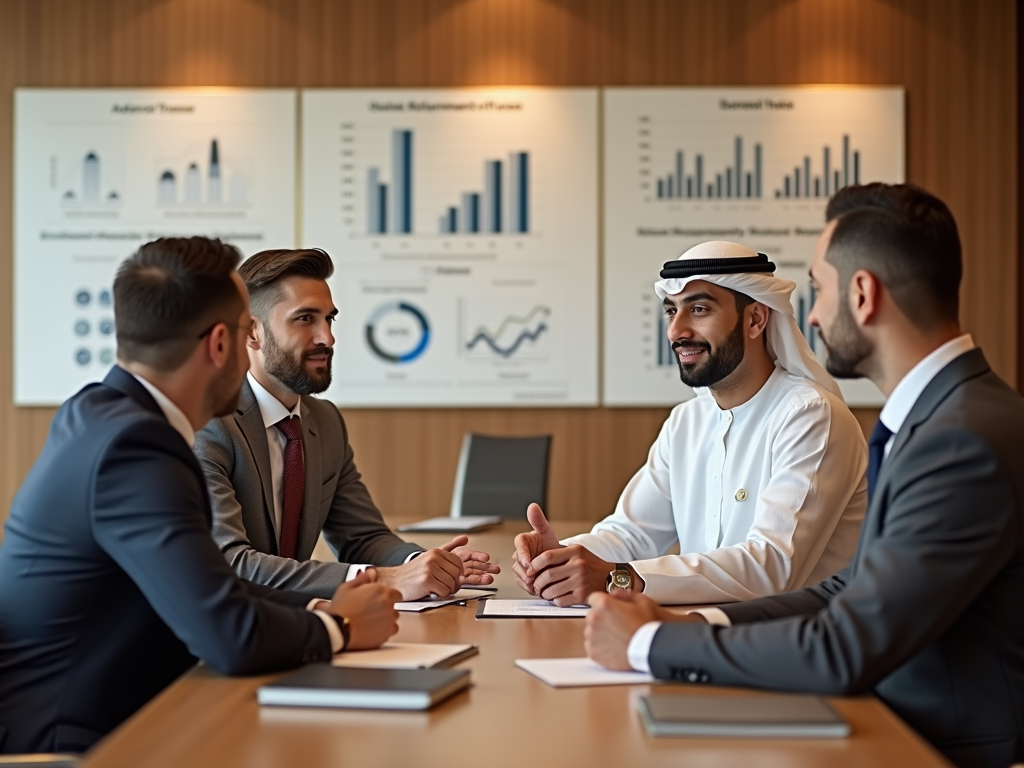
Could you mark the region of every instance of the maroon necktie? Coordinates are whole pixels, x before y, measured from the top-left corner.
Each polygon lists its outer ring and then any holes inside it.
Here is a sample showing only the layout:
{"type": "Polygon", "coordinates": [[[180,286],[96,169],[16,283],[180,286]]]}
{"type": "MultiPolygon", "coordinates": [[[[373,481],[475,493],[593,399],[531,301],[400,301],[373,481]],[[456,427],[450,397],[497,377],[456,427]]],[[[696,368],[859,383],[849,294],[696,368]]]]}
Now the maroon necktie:
{"type": "Polygon", "coordinates": [[[275,425],[287,439],[283,452],[283,494],[281,529],[279,540],[279,555],[283,557],[295,558],[296,554],[299,526],[304,497],[304,465],[301,429],[301,420],[297,417],[287,417],[275,425]]]}

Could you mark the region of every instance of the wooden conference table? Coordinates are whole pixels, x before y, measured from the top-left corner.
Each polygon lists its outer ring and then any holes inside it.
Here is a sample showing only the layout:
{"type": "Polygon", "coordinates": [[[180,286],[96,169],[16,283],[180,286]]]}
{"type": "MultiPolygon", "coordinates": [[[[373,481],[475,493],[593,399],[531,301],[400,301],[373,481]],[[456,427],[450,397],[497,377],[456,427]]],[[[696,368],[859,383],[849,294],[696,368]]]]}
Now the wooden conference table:
{"type": "MultiPolygon", "coordinates": [[[[472,687],[425,713],[272,708],[259,708],[254,691],[273,676],[226,678],[201,665],[185,675],[90,752],[82,768],[206,768],[269,768],[279,766],[379,766],[504,768],[611,766],[653,768],[660,766],[768,766],[790,768],[817,766],[927,767],[950,765],[932,748],[872,696],[828,700],[854,729],[848,739],[770,740],[651,738],[646,735],[634,709],[637,698],[651,691],[699,693],[708,697],[735,695],[735,691],[707,686],[645,685],[555,689],[513,666],[515,658],[584,656],[581,619],[475,619],[475,602],[465,606],[449,606],[418,614],[402,614],[397,642],[474,643],[481,652],[461,665],[472,669],[472,687]]],[[[471,536],[471,542],[498,559],[504,569],[496,583],[501,597],[526,597],[516,585],[509,564],[514,535],[529,526],[517,520],[471,536]]],[[[555,521],[556,531],[565,536],[590,527],[582,522],[555,521]]],[[[425,546],[438,546],[450,537],[418,534],[413,539],[425,546]]]]}

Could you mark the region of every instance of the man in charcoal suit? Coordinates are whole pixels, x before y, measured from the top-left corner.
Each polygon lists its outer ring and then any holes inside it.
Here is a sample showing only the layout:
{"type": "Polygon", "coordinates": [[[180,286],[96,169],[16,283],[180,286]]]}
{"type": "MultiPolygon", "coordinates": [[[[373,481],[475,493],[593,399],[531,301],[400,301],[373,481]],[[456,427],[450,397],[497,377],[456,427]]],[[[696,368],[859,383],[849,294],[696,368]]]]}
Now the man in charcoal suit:
{"type": "Polygon", "coordinates": [[[818,584],[802,590],[673,616],[637,594],[594,595],[586,629],[588,655],[609,668],[649,670],[659,678],[838,695],[872,691],[959,767],[1003,768],[1024,758],[1024,524],[1024,401],[990,369],[983,354],[958,324],[961,249],[954,219],[943,202],[914,186],[873,184],[843,189],[829,202],[826,226],[814,255],[811,276],[819,295],[811,316],[827,347],[829,372],[841,377],[868,376],[889,397],[869,442],[869,504],[857,552],[850,566],[818,584]]]}

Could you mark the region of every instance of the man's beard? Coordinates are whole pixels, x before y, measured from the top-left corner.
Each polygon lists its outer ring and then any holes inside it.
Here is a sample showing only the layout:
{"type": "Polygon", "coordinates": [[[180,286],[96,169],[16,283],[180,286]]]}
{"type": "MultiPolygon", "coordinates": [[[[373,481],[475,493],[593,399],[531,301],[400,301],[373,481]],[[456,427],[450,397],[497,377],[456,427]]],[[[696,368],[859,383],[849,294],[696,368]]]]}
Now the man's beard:
{"type": "Polygon", "coordinates": [[[682,382],[691,387],[712,387],[731,374],[740,364],[744,356],[745,349],[743,331],[743,312],[740,316],[734,329],[717,350],[712,351],[710,344],[703,342],[673,342],[672,347],[673,351],[680,349],[705,349],[709,358],[701,365],[685,364],[676,356],[682,382]]]}
{"type": "Polygon", "coordinates": [[[325,346],[318,346],[308,350],[302,350],[295,356],[291,356],[278,344],[269,327],[265,324],[265,337],[263,345],[265,371],[283,384],[291,391],[299,395],[308,395],[320,393],[326,390],[331,384],[331,368],[333,349],[325,346]],[[306,369],[305,362],[308,357],[326,355],[326,365],[324,369],[312,372],[306,369]]]}
{"type": "Polygon", "coordinates": [[[233,343],[230,356],[228,360],[217,376],[213,379],[207,392],[207,399],[215,417],[226,416],[235,412],[238,405],[243,377],[237,376],[239,348],[233,343]]]}
{"type": "Polygon", "coordinates": [[[829,331],[829,340],[819,327],[818,333],[827,350],[825,369],[833,376],[847,379],[860,377],[865,374],[860,368],[864,360],[868,358],[872,351],[871,343],[865,338],[854,320],[849,306],[844,302],[840,302],[836,318],[829,331]]]}

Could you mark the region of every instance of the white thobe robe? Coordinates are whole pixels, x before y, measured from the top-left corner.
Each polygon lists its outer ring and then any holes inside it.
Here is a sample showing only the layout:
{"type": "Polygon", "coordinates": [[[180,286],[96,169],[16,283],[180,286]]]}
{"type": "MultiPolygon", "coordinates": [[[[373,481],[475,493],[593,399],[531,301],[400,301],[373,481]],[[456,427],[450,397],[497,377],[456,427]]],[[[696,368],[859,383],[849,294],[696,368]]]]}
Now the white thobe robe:
{"type": "Polygon", "coordinates": [[[590,533],[568,538],[563,544],[578,543],[609,562],[630,562],[645,581],[644,593],[662,604],[730,602],[785,592],[821,581],[846,566],[854,554],[867,502],[865,441],[858,422],[843,402],[813,382],[777,367],[762,389],[746,403],[725,411],[708,392],[674,408],[650,451],[647,462],[627,484],[612,515],[596,525],[590,533]],[[666,554],[678,541],[680,554],[666,554]]]}

